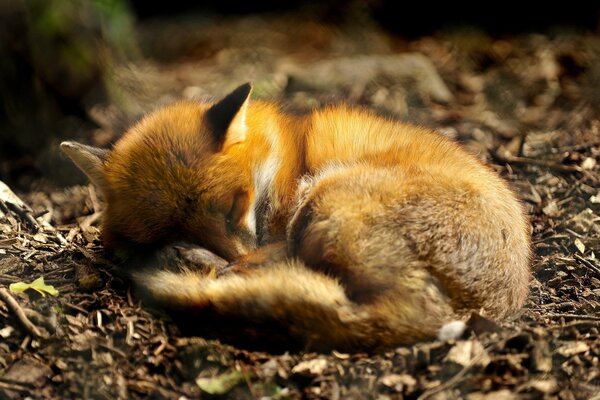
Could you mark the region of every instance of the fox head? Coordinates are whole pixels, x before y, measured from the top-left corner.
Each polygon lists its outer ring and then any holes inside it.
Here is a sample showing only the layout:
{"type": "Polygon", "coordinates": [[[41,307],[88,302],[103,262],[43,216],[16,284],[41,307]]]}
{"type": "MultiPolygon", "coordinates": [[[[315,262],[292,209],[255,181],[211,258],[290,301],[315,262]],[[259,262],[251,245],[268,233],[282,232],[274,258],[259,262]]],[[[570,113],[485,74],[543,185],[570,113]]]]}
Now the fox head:
{"type": "Polygon", "coordinates": [[[105,247],[112,250],[124,250],[136,245],[150,246],[180,240],[196,243],[229,260],[244,254],[256,246],[255,222],[252,207],[254,196],[250,167],[239,160],[244,157],[246,134],[246,111],[251,90],[250,84],[244,84],[216,103],[184,101],[154,111],[132,127],[119,139],[111,150],[100,149],[73,142],[62,142],[61,148],[103,194],[107,202],[103,217],[102,234],[105,247]]]}

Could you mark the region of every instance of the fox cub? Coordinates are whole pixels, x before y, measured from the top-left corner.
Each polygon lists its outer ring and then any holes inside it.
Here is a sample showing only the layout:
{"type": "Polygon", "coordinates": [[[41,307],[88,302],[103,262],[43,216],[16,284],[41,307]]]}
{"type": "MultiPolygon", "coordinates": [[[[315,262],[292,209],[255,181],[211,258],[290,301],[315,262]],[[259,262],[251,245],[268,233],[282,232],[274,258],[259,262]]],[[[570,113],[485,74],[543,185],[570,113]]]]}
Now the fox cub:
{"type": "Polygon", "coordinates": [[[244,84],[216,103],[182,101],[154,111],[128,130],[110,151],[68,141],[60,146],[106,197],[102,234],[105,247],[113,251],[146,251],[182,241],[199,246],[212,261],[201,267],[186,265],[174,270],[142,263],[130,272],[139,294],[194,331],[247,345],[259,343],[287,348],[351,351],[388,348],[435,336],[442,325],[476,311],[491,318],[504,318],[520,308],[528,296],[530,244],[529,225],[519,202],[500,177],[452,141],[428,129],[379,117],[367,110],[337,105],[302,115],[284,114],[274,102],[249,101],[251,84],[244,84]]]}

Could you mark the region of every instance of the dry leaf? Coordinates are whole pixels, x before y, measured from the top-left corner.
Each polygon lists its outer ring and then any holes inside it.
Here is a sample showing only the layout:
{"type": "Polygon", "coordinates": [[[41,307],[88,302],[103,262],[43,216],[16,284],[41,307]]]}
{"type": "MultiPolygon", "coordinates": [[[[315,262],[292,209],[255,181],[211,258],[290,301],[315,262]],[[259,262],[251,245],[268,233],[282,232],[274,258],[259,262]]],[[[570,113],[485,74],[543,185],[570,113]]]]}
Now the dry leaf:
{"type": "Polygon", "coordinates": [[[476,357],[480,357],[476,364],[485,367],[490,361],[490,359],[482,345],[478,340],[469,340],[465,341],[459,341],[453,346],[445,357],[444,361],[451,362],[464,366],[469,365],[476,357]]]}
{"type": "Polygon", "coordinates": [[[40,293],[44,298],[47,293],[54,296],[59,294],[58,290],[57,290],[51,285],[47,285],[44,281],[44,277],[42,276],[30,283],[20,282],[10,284],[9,289],[14,293],[19,293],[23,292],[28,289],[33,289],[40,293]]]}
{"type": "Polygon", "coordinates": [[[402,392],[404,390],[409,393],[413,391],[416,387],[417,383],[416,379],[410,375],[406,374],[389,374],[384,376],[380,379],[380,383],[398,392],[402,392]]]}
{"type": "Polygon", "coordinates": [[[574,241],[574,243],[577,248],[581,254],[584,254],[586,247],[584,243],[578,238],[577,237],[574,241]]]}
{"type": "Polygon", "coordinates": [[[555,379],[551,379],[541,380],[532,380],[528,382],[528,386],[540,392],[546,394],[550,394],[555,393],[560,389],[555,379]]]}
{"type": "Polygon", "coordinates": [[[240,383],[244,381],[244,377],[242,373],[238,371],[232,371],[210,378],[200,378],[196,379],[197,386],[204,392],[214,395],[221,395],[227,393],[240,383]]]}
{"type": "Polygon", "coordinates": [[[581,164],[581,168],[585,170],[591,170],[595,167],[597,163],[595,159],[591,157],[586,157],[581,164]]]}
{"type": "Polygon", "coordinates": [[[295,373],[305,373],[312,375],[321,375],[327,366],[327,360],[322,358],[317,359],[304,361],[300,363],[293,367],[292,372],[295,373]]]}
{"type": "Polygon", "coordinates": [[[560,215],[560,211],[557,205],[556,201],[553,200],[548,203],[542,210],[544,214],[551,217],[555,217],[560,215]]]}
{"type": "Polygon", "coordinates": [[[576,354],[583,353],[589,350],[589,346],[584,342],[580,341],[571,342],[566,344],[562,346],[556,350],[559,354],[565,357],[568,357],[576,354]]]}
{"type": "Polygon", "coordinates": [[[518,395],[513,393],[507,389],[503,389],[501,390],[492,392],[484,393],[476,393],[470,394],[465,398],[468,400],[508,400],[519,399],[518,395]]]}

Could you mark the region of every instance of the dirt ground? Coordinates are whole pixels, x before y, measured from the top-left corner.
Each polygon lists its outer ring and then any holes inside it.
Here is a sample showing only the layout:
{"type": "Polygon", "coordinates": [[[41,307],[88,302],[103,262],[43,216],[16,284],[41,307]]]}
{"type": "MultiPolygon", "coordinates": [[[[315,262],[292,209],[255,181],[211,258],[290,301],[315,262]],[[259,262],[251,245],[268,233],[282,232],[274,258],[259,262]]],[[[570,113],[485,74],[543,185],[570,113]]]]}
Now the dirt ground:
{"type": "Polygon", "coordinates": [[[100,127],[82,140],[95,145],[109,145],[143,111],[178,98],[218,97],[246,80],[254,82],[254,97],[281,100],[285,107],[299,112],[340,100],[366,106],[384,114],[432,127],[461,142],[505,177],[522,199],[531,219],[534,254],[532,265],[534,276],[529,299],[522,312],[510,321],[490,321],[474,315],[464,338],[454,341],[429,341],[379,354],[306,353],[274,355],[230,347],[219,342],[180,336],[172,323],[148,312],[114,273],[115,267],[100,245],[98,223],[102,206],[91,186],[77,186],[61,189],[38,185],[39,189],[17,193],[25,205],[0,186],[0,398],[90,398],[97,399],[154,398],[177,399],[191,398],[428,399],[600,399],[600,122],[600,36],[571,31],[554,34],[524,34],[500,39],[472,30],[455,30],[409,40],[380,31],[368,18],[350,26],[298,21],[291,16],[231,18],[201,22],[188,20],[149,21],[138,28],[143,57],[114,70],[113,81],[122,90],[121,103],[92,105],[87,112],[100,127]],[[32,290],[17,295],[6,290],[10,284],[42,277],[59,291],[43,297],[32,290]]]}

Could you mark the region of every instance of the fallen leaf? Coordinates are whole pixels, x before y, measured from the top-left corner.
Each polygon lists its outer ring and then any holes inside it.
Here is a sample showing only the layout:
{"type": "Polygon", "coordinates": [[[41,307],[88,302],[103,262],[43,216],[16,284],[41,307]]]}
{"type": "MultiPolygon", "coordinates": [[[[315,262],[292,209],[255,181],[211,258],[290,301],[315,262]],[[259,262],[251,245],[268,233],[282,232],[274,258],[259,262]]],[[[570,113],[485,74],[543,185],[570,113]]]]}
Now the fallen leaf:
{"type": "Polygon", "coordinates": [[[200,378],[196,379],[197,386],[203,391],[209,394],[216,395],[221,395],[227,393],[244,380],[244,377],[242,373],[238,371],[232,371],[210,378],[200,378]]]}
{"type": "Polygon", "coordinates": [[[292,372],[295,373],[307,373],[311,375],[321,375],[325,369],[327,365],[327,360],[321,358],[316,359],[304,361],[300,363],[293,367],[292,372]]]}
{"type": "Polygon", "coordinates": [[[562,346],[556,350],[559,354],[565,357],[568,357],[576,354],[583,353],[589,350],[589,346],[584,342],[579,341],[575,341],[562,346]]]}
{"type": "Polygon", "coordinates": [[[47,235],[43,233],[38,233],[33,236],[33,238],[34,240],[41,243],[46,243],[48,242],[47,235]]]}
{"type": "Polygon", "coordinates": [[[591,231],[600,219],[600,217],[596,216],[590,208],[587,208],[578,214],[571,218],[568,222],[568,227],[577,232],[581,234],[585,234],[591,231]]]}
{"type": "Polygon", "coordinates": [[[11,336],[14,331],[14,328],[10,326],[3,327],[5,328],[0,329],[0,337],[3,337],[1,338],[6,339],[11,336]]]}
{"type": "Polygon", "coordinates": [[[35,290],[45,297],[46,293],[54,296],[60,293],[51,285],[47,285],[44,281],[44,277],[42,276],[30,283],[21,282],[13,283],[9,285],[9,289],[14,293],[19,293],[23,292],[28,289],[32,289],[35,290]]]}
{"type": "Polygon", "coordinates": [[[467,400],[511,400],[519,398],[517,395],[506,389],[501,390],[492,392],[484,393],[475,393],[471,394],[466,397],[467,400]]]}
{"type": "Polygon", "coordinates": [[[490,362],[490,359],[480,342],[476,340],[470,340],[466,341],[458,341],[450,350],[443,361],[457,363],[463,367],[469,365],[475,358],[479,358],[475,363],[484,367],[490,362]]]}
{"type": "Polygon", "coordinates": [[[6,202],[16,205],[21,208],[28,209],[30,208],[11,190],[9,186],[7,186],[4,182],[0,181],[0,200],[6,202]]]}
{"type": "Polygon", "coordinates": [[[411,393],[415,389],[418,382],[415,378],[410,375],[406,374],[389,374],[384,376],[380,380],[381,384],[394,390],[397,392],[402,392],[405,388],[407,393],[411,393]]]}
{"type": "Polygon", "coordinates": [[[531,353],[532,368],[537,371],[542,372],[551,372],[552,368],[552,354],[549,345],[547,341],[542,339],[536,340],[533,345],[533,349],[531,353]]]}
{"type": "Polygon", "coordinates": [[[333,356],[334,356],[339,359],[344,360],[348,359],[350,358],[350,354],[346,353],[341,353],[334,350],[332,352],[333,356]]]}
{"type": "Polygon", "coordinates": [[[557,205],[556,201],[550,201],[542,210],[544,214],[550,217],[555,217],[560,215],[560,211],[557,205]]]}
{"type": "Polygon", "coordinates": [[[542,393],[547,394],[552,394],[558,392],[559,387],[555,379],[552,378],[544,380],[532,380],[528,382],[528,386],[542,393]]]}
{"type": "MultiPolygon", "coordinates": [[[[38,388],[43,387],[48,380],[53,374],[52,370],[49,366],[34,359],[25,358],[16,362],[10,366],[7,371],[4,372],[2,378],[20,385],[25,385],[38,388]]],[[[7,392],[2,392],[1,398],[10,398],[3,395],[7,392]]]]}
{"type": "Polygon", "coordinates": [[[584,254],[586,247],[584,243],[578,238],[577,237],[574,241],[574,243],[577,248],[581,254],[584,254]]]}
{"type": "Polygon", "coordinates": [[[581,168],[587,170],[593,170],[597,163],[595,159],[591,157],[586,157],[581,164],[581,168]]]}
{"type": "Polygon", "coordinates": [[[501,332],[502,328],[494,321],[482,316],[476,312],[472,312],[471,315],[466,323],[467,327],[469,328],[478,335],[488,332],[495,333],[501,332]]]}

